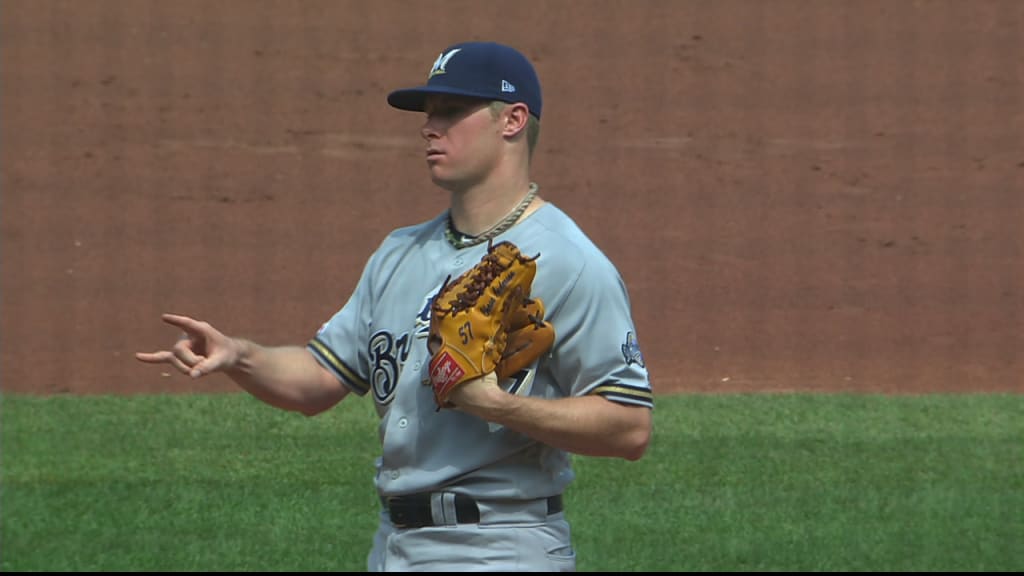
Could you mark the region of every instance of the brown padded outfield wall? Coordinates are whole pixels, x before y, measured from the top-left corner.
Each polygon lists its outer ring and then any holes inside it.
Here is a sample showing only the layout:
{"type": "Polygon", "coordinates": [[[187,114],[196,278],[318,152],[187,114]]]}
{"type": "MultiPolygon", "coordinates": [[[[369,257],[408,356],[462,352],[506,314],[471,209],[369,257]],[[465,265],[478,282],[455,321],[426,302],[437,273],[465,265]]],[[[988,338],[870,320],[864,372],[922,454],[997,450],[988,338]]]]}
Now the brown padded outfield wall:
{"type": "Polygon", "coordinates": [[[640,341],[657,394],[681,391],[834,391],[889,392],[1024,391],[1024,199],[1024,1],[581,0],[497,2],[302,1],[8,0],[0,4],[0,170],[2,390],[9,393],[134,393],[236,390],[223,375],[197,382],[133,360],[133,352],[169,346],[177,333],[158,319],[162,311],[188,314],[268,344],[303,343],[345,302],[368,256],[389,230],[432,217],[446,206],[445,196],[429,184],[418,137],[421,116],[390,109],[386,92],[423,79],[440,50],[457,40],[488,39],[514,44],[535,61],[545,89],[544,121],[534,174],[544,196],[570,213],[619,267],[630,290],[640,341]]]}

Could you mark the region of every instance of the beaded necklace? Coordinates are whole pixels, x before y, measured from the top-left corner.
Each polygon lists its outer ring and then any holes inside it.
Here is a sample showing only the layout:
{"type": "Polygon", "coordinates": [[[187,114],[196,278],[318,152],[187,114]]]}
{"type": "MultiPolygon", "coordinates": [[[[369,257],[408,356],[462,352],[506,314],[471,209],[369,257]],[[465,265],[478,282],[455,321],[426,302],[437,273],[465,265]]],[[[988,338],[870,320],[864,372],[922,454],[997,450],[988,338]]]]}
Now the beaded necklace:
{"type": "Polygon", "coordinates": [[[459,249],[483,243],[511,228],[519,219],[536,196],[539,190],[537,183],[530,183],[529,191],[515,209],[504,218],[485,232],[475,236],[469,236],[455,230],[452,221],[451,215],[449,211],[445,233],[446,239],[454,248],[459,249]]]}

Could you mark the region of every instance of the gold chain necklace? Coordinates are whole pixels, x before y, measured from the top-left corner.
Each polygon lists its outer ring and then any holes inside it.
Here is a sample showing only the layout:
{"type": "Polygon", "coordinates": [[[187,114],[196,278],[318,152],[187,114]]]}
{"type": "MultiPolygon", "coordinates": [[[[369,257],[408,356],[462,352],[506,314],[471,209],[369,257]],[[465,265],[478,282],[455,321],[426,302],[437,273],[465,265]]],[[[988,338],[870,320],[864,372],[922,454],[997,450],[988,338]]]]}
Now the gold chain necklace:
{"type": "Polygon", "coordinates": [[[539,190],[537,183],[530,183],[529,192],[512,212],[488,230],[478,236],[468,236],[454,231],[450,210],[448,215],[445,233],[446,239],[454,248],[459,249],[480,244],[502,233],[514,225],[532,202],[539,190]]]}

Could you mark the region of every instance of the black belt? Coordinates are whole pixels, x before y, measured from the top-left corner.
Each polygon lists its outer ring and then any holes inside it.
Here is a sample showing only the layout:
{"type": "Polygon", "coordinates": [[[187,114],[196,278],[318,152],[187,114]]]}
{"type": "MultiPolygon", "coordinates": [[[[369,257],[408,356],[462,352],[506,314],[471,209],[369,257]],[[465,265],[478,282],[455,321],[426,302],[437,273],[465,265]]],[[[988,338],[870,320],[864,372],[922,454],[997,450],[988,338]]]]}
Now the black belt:
{"type": "MultiPolygon", "coordinates": [[[[385,497],[381,499],[383,505],[389,514],[392,524],[401,529],[426,527],[437,525],[433,518],[430,493],[385,497]]],[[[456,522],[460,524],[474,524],[480,522],[480,513],[476,501],[470,496],[463,494],[454,494],[454,506],[456,514],[456,522]]],[[[563,500],[561,495],[557,495],[547,498],[547,511],[549,515],[563,511],[563,500]]]]}

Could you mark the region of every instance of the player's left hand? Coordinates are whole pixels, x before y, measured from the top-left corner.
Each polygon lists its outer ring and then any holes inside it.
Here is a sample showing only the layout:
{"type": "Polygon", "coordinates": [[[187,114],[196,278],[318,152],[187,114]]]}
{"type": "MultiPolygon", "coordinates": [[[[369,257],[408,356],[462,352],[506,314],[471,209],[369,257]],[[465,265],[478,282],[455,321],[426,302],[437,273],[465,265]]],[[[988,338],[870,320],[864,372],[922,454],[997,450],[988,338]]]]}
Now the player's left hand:
{"type": "Polygon", "coordinates": [[[536,269],[535,260],[540,256],[527,257],[512,243],[504,241],[497,244],[489,243],[487,252],[478,263],[454,280],[446,279],[431,303],[429,333],[427,344],[431,357],[429,368],[430,380],[438,409],[455,406],[450,393],[468,382],[492,373],[494,382],[500,375],[517,371],[533,362],[552,347],[554,336],[553,326],[543,319],[544,309],[541,300],[529,298],[536,269]]]}

